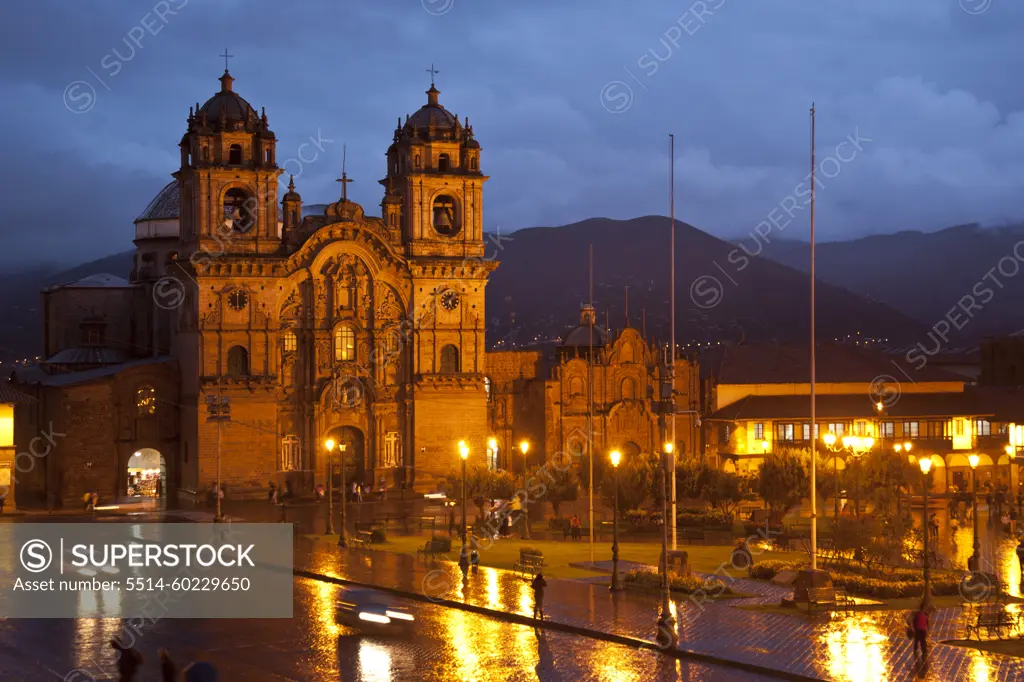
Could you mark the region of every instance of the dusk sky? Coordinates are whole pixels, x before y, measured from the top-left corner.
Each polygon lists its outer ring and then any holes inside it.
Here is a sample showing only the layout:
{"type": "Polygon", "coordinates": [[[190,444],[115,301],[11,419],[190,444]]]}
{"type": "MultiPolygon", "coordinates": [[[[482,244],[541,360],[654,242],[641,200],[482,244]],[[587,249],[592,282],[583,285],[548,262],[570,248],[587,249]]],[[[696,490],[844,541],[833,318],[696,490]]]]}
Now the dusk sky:
{"type": "MultiPolygon", "coordinates": [[[[1002,224],[1024,217],[1024,92],[1015,80],[1024,61],[1024,4],[1016,0],[825,0],[630,2],[603,0],[407,0],[270,2],[262,0],[69,1],[4,2],[0,12],[5,207],[0,257],[7,266],[49,262],[76,263],[132,248],[133,221],[176,169],[189,108],[217,92],[227,47],[236,90],[258,109],[264,106],[278,141],[277,162],[296,174],[297,189],[308,204],[336,199],[344,143],[348,146],[349,196],[378,216],[385,156],[397,119],[425,104],[431,63],[436,65],[441,104],[471,123],[483,148],[481,169],[492,177],[486,188],[485,219],[489,230],[563,224],[595,216],[622,218],[668,213],[668,132],[676,135],[677,217],[720,237],[739,238],[791,196],[809,172],[809,107],[816,102],[821,170],[817,223],[823,240],[908,229],[932,230],[963,222],[1002,224]]],[[[807,212],[800,210],[781,236],[807,238],[807,212]]]]}

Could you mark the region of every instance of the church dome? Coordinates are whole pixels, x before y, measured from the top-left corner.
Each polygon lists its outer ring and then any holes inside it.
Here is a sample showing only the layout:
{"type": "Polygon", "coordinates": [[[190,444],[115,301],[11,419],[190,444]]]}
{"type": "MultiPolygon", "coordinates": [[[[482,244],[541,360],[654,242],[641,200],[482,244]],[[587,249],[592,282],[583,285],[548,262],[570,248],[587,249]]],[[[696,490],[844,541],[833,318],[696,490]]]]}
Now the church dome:
{"type": "MultiPolygon", "coordinates": [[[[589,325],[583,324],[571,329],[565,336],[560,346],[567,348],[570,347],[576,347],[580,348],[589,347],[591,340],[590,329],[589,325]]],[[[593,328],[593,347],[604,347],[607,342],[607,332],[601,327],[595,325],[593,328]]]]}
{"type": "Polygon", "coordinates": [[[178,180],[173,180],[164,187],[149,204],[140,216],[136,219],[135,223],[152,220],[163,220],[178,219],[180,211],[180,188],[178,180]]]}
{"type": "Polygon", "coordinates": [[[215,130],[219,129],[221,122],[227,123],[230,129],[241,122],[243,128],[254,129],[259,126],[260,118],[255,109],[243,98],[232,90],[234,78],[226,71],[220,78],[222,90],[209,99],[197,111],[196,118],[201,120],[205,117],[206,123],[215,130]]]}
{"type": "Polygon", "coordinates": [[[407,132],[419,132],[421,137],[427,138],[431,129],[438,131],[453,131],[462,130],[457,117],[441,105],[438,100],[439,92],[433,84],[427,92],[428,98],[428,103],[415,112],[405,123],[403,130],[407,132]]]}

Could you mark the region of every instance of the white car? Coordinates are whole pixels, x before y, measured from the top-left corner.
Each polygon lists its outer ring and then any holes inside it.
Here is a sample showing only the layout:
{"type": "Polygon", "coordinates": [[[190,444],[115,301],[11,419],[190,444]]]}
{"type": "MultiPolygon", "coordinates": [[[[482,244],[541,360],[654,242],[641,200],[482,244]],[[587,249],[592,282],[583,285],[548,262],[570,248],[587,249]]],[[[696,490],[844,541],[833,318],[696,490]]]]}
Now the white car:
{"type": "Polygon", "coordinates": [[[360,630],[380,633],[405,631],[413,629],[415,618],[406,607],[397,604],[395,599],[380,591],[364,588],[345,588],[336,603],[335,623],[360,630]]]}

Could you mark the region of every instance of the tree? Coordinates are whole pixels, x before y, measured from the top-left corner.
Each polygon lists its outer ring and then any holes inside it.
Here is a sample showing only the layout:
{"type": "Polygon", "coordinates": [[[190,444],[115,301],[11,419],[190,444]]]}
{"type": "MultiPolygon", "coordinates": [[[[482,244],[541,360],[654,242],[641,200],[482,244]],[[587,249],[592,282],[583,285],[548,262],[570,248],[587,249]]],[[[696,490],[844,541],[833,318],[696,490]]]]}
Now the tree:
{"type": "Polygon", "coordinates": [[[798,503],[808,491],[808,475],[801,457],[791,453],[773,453],[766,456],[759,470],[757,480],[759,494],[766,502],[772,511],[783,513],[798,503]]]}
{"type": "Polygon", "coordinates": [[[532,496],[534,488],[543,486],[544,490],[539,496],[539,501],[547,501],[551,503],[555,518],[559,517],[559,507],[561,503],[578,500],[580,487],[579,479],[570,467],[566,468],[554,466],[549,463],[543,466],[534,468],[530,473],[528,489],[531,495],[531,502],[535,500],[532,496]]]}
{"type": "Polygon", "coordinates": [[[718,509],[727,516],[731,516],[737,505],[741,502],[745,495],[745,481],[740,475],[705,466],[698,474],[697,479],[701,494],[712,506],[718,509]]]}
{"type": "Polygon", "coordinates": [[[512,472],[504,470],[495,470],[490,472],[487,483],[486,492],[489,499],[509,499],[517,492],[517,482],[516,477],[512,472]]]}
{"type": "Polygon", "coordinates": [[[609,508],[614,506],[616,479],[618,480],[619,513],[623,514],[631,509],[639,508],[652,492],[652,486],[657,479],[658,455],[642,454],[622,460],[616,472],[614,467],[610,467],[601,485],[602,499],[609,508]]]}

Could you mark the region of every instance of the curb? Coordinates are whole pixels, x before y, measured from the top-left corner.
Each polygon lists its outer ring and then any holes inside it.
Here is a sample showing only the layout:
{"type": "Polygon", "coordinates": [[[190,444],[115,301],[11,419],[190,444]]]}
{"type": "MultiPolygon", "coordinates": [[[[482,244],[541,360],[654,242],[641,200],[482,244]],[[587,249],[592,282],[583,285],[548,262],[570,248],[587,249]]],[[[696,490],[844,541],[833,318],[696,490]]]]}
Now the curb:
{"type": "Polygon", "coordinates": [[[446,599],[432,598],[424,594],[376,584],[340,578],[293,567],[293,575],[319,581],[342,585],[350,585],[374,589],[422,602],[436,604],[518,624],[575,634],[640,649],[650,650],[674,657],[727,667],[797,682],[825,682],[823,678],[811,677],[758,665],[679,648],[667,650],[650,641],[637,638],[609,633],[550,620],[539,621],[517,614],[495,610],[446,599]]]}

